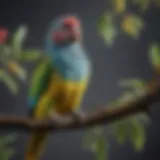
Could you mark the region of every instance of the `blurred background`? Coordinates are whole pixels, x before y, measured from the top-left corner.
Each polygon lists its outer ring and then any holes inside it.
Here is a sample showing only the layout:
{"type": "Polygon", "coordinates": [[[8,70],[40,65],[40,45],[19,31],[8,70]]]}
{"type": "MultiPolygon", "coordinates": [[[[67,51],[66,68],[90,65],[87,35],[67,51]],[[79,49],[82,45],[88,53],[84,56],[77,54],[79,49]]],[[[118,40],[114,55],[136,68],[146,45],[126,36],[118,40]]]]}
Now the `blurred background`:
{"type": "MultiPolygon", "coordinates": [[[[13,1],[5,0],[1,0],[0,7],[1,14],[0,15],[0,27],[5,27],[12,32],[21,24],[27,24],[29,28],[29,34],[25,44],[26,49],[28,46],[43,49],[45,32],[50,22],[56,17],[62,14],[71,13],[78,15],[82,20],[84,31],[84,43],[93,62],[93,73],[92,80],[85,98],[83,105],[83,109],[92,110],[92,106],[106,104],[111,100],[119,96],[122,91],[117,84],[120,79],[127,78],[138,77],[147,80],[151,79],[152,71],[148,56],[148,45],[154,42],[160,41],[160,31],[159,33],[160,23],[159,18],[160,14],[160,10],[151,7],[143,16],[147,25],[138,40],[135,40],[122,33],[116,38],[113,45],[111,46],[106,45],[105,41],[100,37],[97,28],[97,23],[103,12],[110,10],[107,0],[81,0],[77,1],[73,0],[61,0],[57,1],[51,0],[26,0],[22,1],[18,0],[13,1]]],[[[159,149],[160,151],[160,131],[159,127],[160,123],[159,114],[160,113],[159,104],[153,108],[152,112],[153,116],[152,123],[147,129],[146,136],[147,134],[147,142],[142,152],[135,152],[130,144],[126,144],[122,146],[117,145],[113,138],[110,148],[109,156],[110,160],[155,160],[160,159],[159,149]]],[[[58,160],[70,159],[71,160],[90,160],[95,159],[93,154],[82,149],[81,142],[83,131],[69,132],[54,134],[50,134],[48,145],[46,146],[45,153],[42,159],[49,160],[53,159],[58,160]]],[[[0,113],[11,113],[27,116],[27,85],[22,84],[19,82],[21,86],[18,95],[13,96],[4,84],[0,84],[0,113]]],[[[17,149],[17,153],[12,160],[22,160],[23,158],[24,150],[28,133],[18,132],[18,139],[14,145],[17,149]]],[[[31,73],[32,67],[26,65],[31,73]]],[[[1,128],[1,133],[5,134],[6,132],[1,128]]]]}

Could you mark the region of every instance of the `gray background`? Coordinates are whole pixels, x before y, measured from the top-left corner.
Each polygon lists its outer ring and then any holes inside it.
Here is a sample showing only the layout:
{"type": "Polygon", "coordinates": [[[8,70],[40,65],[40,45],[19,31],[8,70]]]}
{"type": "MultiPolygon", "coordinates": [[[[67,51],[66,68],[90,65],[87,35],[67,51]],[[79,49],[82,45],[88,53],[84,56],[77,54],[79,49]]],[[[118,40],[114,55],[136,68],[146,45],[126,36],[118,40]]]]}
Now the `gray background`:
{"type": "MultiPolygon", "coordinates": [[[[84,42],[88,50],[90,56],[93,62],[94,71],[92,80],[84,102],[84,106],[91,106],[86,109],[92,109],[92,105],[97,105],[106,104],[108,101],[117,96],[122,92],[117,85],[118,80],[122,78],[137,77],[145,78],[146,80],[150,78],[152,70],[148,59],[147,50],[148,44],[153,41],[160,41],[160,32],[158,32],[160,27],[159,16],[160,11],[151,8],[148,13],[144,15],[148,25],[146,29],[142,34],[142,38],[135,42],[126,36],[119,37],[112,48],[108,48],[103,41],[98,35],[96,28],[97,21],[102,12],[107,9],[107,5],[106,1],[100,0],[61,0],[57,1],[51,0],[45,0],[23,1],[17,0],[13,1],[5,0],[1,0],[0,5],[0,24],[12,31],[21,24],[28,24],[30,30],[27,42],[27,46],[38,47],[43,48],[43,38],[49,22],[54,18],[64,13],[75,13],[83,19],[84,29],[84,42]]],[[[50,136],[50,140],[46,148],[46,152],[43,159],[52,160],[50,159],[59,160],[67,159],[74,160],[84,160],[95,159],[91,153],[83,151],[81,147],[81,139],[83,132],[75,132],[61,133],[50,136]]],[[[110,160],[116,160],[121,159],[126,160],[130,159],[137,160],[143,159],[148,160],[158,160],[160,156],[159,152],[160,148],[160,133],[159,126],[160,122],[158,116],[159,116],[158,107],[153,110],[153,122],[147,131],[147,142],[144,149],[141,153],[136,153],[129,144],[119,148],[113,141],[113,143],[110,149],[110,160]]],[[[6,88],[2,83],[0,86],[0,108],[2,113],[13,113],[27,115],[26,92],[27,86],[23,85],[19,94],[17,97],[13,97],[6,88]]],[[[23,133],[19,132],[19,138],[16,144],[18,151],[13,160],[19,160],[23,159],[23,156],[27,133],[23,133]]]]}

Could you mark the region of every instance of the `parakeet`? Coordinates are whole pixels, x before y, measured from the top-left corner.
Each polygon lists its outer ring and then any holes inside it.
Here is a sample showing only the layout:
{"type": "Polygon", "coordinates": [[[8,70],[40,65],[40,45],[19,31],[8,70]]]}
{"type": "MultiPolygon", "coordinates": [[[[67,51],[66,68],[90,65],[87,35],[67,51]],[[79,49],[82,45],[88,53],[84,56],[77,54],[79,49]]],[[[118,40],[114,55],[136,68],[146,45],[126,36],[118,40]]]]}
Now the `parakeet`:
{"type": "MultiPolygon", "coordinates": [[[[91,75],[91,63],[90,59],[87,54],[82,43],[82,25],[79,19],[75,16],[70,15],[66,15],[60,17],[53,21],[50,27],[47,31],[47,35],[45,41],[45,51],[47,58],[42,61],[35,69],[32,75],[31,83],[29,89],[29,100],[30,114],[33,118],[40,119],[46,119],[55,115],[64,116],[71,113],[76,113],[80,107],[85,93],[88,86],[91,75]]],[[[46,131],[42,132],[34,131],[31,135],[25,156],[25,160],[38,160],[41,156],[44,143],[48,134],[46,131]]]]}

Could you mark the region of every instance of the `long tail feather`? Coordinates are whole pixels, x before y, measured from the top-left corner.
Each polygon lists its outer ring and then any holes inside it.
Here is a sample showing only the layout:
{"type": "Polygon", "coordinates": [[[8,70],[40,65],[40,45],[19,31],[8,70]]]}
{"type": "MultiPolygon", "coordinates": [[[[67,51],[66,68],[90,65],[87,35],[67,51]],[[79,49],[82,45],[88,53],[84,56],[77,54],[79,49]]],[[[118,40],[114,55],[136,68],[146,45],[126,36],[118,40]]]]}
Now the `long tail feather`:
{"type": "Polygon", "coordinates": [[[41,157],[45,143],[47,139],[49,133],[47,132],[40,132],[36,131],[32,133],[30,138],[28,144],[26,151],[25,158],[24,160],[39,160],[40,156],[41,157]]]}
{"type": "MultiPolygon", "coordinates": [[[[24,160],[39,160],[42,154],[44,149],[45,143],[47,140],[47,139],[49,132],[43,131],[33,131],[29,139],[25,154],[25,156],[24,160]]],[[[39,106],[35,107],[35,111],[30,112],[31,116],[35,117],[37,119],[45,119],[49,116],[51,104],[50,97],[46,95],[44,95],[40,100],[38,105],[39,106]]]]}

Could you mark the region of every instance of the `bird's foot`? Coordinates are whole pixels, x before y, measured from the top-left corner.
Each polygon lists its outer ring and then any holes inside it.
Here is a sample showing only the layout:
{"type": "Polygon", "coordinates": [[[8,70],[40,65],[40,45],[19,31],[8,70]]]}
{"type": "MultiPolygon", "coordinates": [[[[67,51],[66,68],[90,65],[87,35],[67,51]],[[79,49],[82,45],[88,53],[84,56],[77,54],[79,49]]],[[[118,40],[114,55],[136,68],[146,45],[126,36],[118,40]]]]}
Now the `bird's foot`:
{"type": "Polygon", "coordinates": [[[78,122],[82,122],[84,120],[85,116],[84,112],[83,112],[79,110],[77,111],[75,111],[71,112],[71,116],[74,120],[78,122]]]}
{"type": "Polygon", "coordinates": [[[72,121],[72,117],[58,114],[59,113],[55,113],[51,115],[50,118],[51,120],[57,123],[61,123],[65,124],[66,123],[67,124],[71,122],[72,121]]]}

